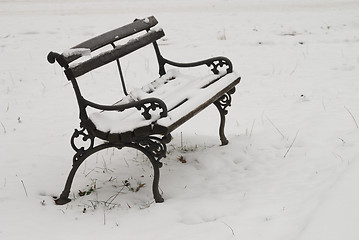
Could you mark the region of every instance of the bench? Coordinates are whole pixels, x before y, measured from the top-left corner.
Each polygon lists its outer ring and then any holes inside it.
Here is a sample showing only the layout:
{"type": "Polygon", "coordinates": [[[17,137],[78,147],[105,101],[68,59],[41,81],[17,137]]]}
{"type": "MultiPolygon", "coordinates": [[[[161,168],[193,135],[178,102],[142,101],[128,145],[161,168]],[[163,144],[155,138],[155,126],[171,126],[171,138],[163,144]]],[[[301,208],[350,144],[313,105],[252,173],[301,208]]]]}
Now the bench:
{"type": "Polygon", "coordinates": [[[235,91],[235,86],[240,82],[240,77],[234,73],[231,61],[224,57],[215,57],[200,61],[189,63],[180,63],[169,60],[161,55],[157,41],[165,35],[161,28],[154,28],[158,22],[154,16],[143,19],[137,19],[131,23],[85,41],[61,53],[50,52],[46,59],[51,63],[57,62],[64,70],[66,77],[72,84],[76,97],[79,109],[80,129],[75,129],[71,139],[71,146],[75,151],[72,168],[68,176],[63,192],[55,201],[58,205],[66,204],[71,201],[69,197],[71,186],[76,172],[85,159],[98,151],[109,148],[116,148],[121,149],[125,147],[137,149],[147,156],[153,167],[154,172],[152,190],[155,201],[160,202],[164,201],[159,191],[159,169],[163,164],[159,161],[166,156],[166,146],[171,140],[171,132],[208,106],[213,103],[219,111],[220,115],[219,137],[222,145],[227,145],[228,141],[224,134],[225,118],[227,108],[231,103],[231,96],[235,91]],[[88,100],[82,95],[77,79],[85,74],[114,61],[118,68],[124,97],[112,105],[99,104],[88,100]],[[153,45],[159,68],[159,77],[146,85],[128,92],[126,86],[119,59],[149,44],[153,45]],[[206,66],[210,71],[203,76],[190,76],[179,71],[182,68],[191,69],[199,66],[206,66]],[[84,58],[88,53],[100,52],[90,57],[84,58]],[[79,140],[83,142],[83,146],[79,145],[79,140]],[[166,66],[173,66],[167,71],[166,66]],[[120,39],[122,44],[116,44],[120,39]],[[110,49],[104,47],[110,45],[110,49]],[[93,112],[89,113],[90,108],[93,112]]]}

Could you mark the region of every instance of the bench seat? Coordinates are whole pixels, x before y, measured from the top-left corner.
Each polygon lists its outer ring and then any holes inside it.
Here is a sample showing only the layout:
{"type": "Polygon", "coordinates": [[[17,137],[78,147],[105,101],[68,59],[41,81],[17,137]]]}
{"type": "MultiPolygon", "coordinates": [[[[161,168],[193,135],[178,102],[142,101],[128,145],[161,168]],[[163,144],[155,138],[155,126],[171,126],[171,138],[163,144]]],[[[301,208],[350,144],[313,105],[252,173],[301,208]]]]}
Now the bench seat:
{"type": "Polygon", "coordinates": [[[163,100],[167,107],[168,111],[167,116],[161,118],[159,110],[151,112],[151,118],[147,120],[141,115],[137,109],[129,109],[123,112],[113,111],[103,111],[92,113],[89,118],[97,130],[103,133],[107,133],[104,140],[109,140],[108,136],[115,134],[119,134],[131,132],[136,135],[136,129],[147,129],[148,132],[162,134],[166,135],[207,106],[212,103],[235,86],[240,81],[238,76],[235,72],[228,74],[225,72],[221,72],[217,75],[211,74],[201,77],[195,77],[183,74],[176,70],[172,69],[162,76],[141,88],[135,89],[129,93],[129,95],[120,100],[115,104],[124,104],[148,98],[157,98],[163,100]]]}

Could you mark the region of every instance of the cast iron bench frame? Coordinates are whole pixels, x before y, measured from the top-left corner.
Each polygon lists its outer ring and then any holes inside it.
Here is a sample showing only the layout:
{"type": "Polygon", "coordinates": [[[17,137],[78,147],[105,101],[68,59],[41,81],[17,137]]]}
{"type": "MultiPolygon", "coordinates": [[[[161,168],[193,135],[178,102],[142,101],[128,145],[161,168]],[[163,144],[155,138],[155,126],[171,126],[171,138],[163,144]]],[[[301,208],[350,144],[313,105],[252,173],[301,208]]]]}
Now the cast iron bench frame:
{"type": "Polygon", "coordinates": [[[238,77],[223,89],[219,89],[216,94],[171,125],[166,127],[160,126],[156,122],[126,132],[114,133],[100,131],[89,118],[86,108],[89,107],[103,111],[117,111],[121,112],[134,107],[139,110],[145,119],[151,119],[151,112],[160,109],[160,118],[166,117],[169,111],[164,101],[157,98],[148,98],[124,104],[110,105],[101,105],[85,99],[82,95],[76,78],[108,63],[116,61],[123,89],[124,95],[128,95],[119,59],[128,54],[151,43],[155,51],[159,67],[159,76],[166,75],[165,64],[181,68],[189,68],[204,65],[209,67],[213,74],[218,75],[220,70],[225,68],[227,74],[233,73],[232,61],[224,57],[215,57],[201,61],[189,63],[181,63],[170,61],[162,56],[156,41],[165,35],[162,29],[152,29],[158,22],[153,16],[140,20],[136,19],[134,22],[92,38],[71,48],[75,52],[71,54],[51,52],[46,56],[50,63],[56,62],[62,67],[67,78],[72,83],[78,103],[80,123],[80,130],[75,129],[71,139],[71,146],[75,151],[72,168],[68,176],[64,189],[59,198],[55,200],[56,204],[61,205],[70,202],[69,196],[72,183],[76,172],[86,158],[101,150],[114,147],[120,149],[127,147],[137,149],[147,156],[153,167],[154,173],[152,187],[152,191],[156,202],[164,202],[158,188],[159,180],[159,170],[162,166],[161,159],[166,156],[166,144],[171,141],[171,132],[212,103],[216,106],[220,114],[220,121],[219,134],[222,145],[229,144],[224,132],[226,108],[231,105],[231,96],[235,91],[235,85],[239,83],[241,77],[238,77]],[[88,49],[92,52],[110,44],[114,48],[73,66],[69,64],[83,56],[75,49],[88,49]],[[133,39],[122,45],[115,45],[116,41],[138,33],[145,30],[145,34],[133,39]],[[89,147],[81,147],[74,142],[79,139],[89,143],[89,147]],[[103,140],[102,144],[95,144],[96,138],[103,140]]]}

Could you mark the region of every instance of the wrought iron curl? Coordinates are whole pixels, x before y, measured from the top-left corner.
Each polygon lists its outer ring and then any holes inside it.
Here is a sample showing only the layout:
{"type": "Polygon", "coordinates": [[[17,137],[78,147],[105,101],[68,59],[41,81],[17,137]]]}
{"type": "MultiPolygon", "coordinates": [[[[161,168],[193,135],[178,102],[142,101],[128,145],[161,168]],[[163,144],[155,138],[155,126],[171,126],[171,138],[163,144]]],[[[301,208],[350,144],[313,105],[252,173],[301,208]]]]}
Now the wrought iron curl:
{"type": "Polygon", "coordinates": [[[166,143],[168,143],[170,140],[171,136],[169,135],[167,136],[162,137],[164,138],[154,137],[156,136],[151,136],[147,138],[139,140],[138,143],[141,146],[151,153],[154,157],[155,158],[159,168],[161,168],[163,164],[159,160],[165,157],[166,157],[167,150],[166,143]]]}
{"type": "Polygon", "coordinates": [[[76,154],[74,156],[74,161],[80,160],[78,159],[83,156],[86,151],[90,149],[93,149],[94,143],[94,136],[90,135],[86,129],[82,127],[80,130],[76,129],[75,129],[73,134],[71,138],[71,144],[72,148],[76,151],[76,154]],[[86,148],[83,146],[77,146],[75,142],[75,139],[81,138],[82,136],[82,139],[81,139],[84,143],[88,141],[91,141],[88,143],[90,143],[88,147],[86,148]]]}
{"type": "Polygon", "coordinates": [[[219,68],[225,66],[227,67],[227,72],[228,72],[230,68],[231,68],[229,63],[228,63],[226,59],[217,59],[219,60],[214,60],[206,64],[209,67],[211,67],[211,71],[215,74],[219,74],[219,68]]]}
{"type": "Polygon", "coordinates": [[[225,109],[230,106],[231,106],[232,99],[231,94],[233,94],[235,92],[235,88],[232,89],[220,97],[215,103],[223,112],[225,114],[229,113],[227,112],[229,111],[225,109]]]}
{"type": "Polygon", "coordinates": [[[138,106],[136,108],[139,110],[143,109],[142,115],[143,115],[146,120],[152,119],[151,118],[150,110],[155,111],[156,109],[160,109],[162,110],[160,113],[160,117],[165,117],[167,114],[167,109],[165,108],[159,103],[155,101],[151,101],[138,106]]]}

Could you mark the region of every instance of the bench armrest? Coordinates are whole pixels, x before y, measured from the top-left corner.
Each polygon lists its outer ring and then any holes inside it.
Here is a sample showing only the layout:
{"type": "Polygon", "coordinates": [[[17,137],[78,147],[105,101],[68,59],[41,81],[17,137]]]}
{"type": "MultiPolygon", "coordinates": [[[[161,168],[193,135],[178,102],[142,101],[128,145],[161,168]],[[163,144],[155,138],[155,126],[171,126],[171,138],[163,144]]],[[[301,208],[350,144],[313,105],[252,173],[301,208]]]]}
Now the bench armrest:
{"type": "Polygon", "coordinates": [[[208,65],[206,66],[211,67],[211,71],[215,74],[219,74],[219,69],[217,68],[226,66],[227,68],[227,73],[229,73],[233,72],[233,67],[231,62],[228,58],[224,57],[215,57],[207,59],[200,61],[188,63],[180,63],[172,61],[169,60],[162,57],[163,64],[168,64],[177,67],[195,67],[203,65],[208,65]]]}
{"type": "Polygon", "coordinates": [[[152,119],[151,118],[150,110],[154,111],[158,108],[162,110],[162,112],[160,112],[160,117],[166,117],[167,115],[167,107],[165,103],[161,100],[157,98],[147,98],[145,99],[144,99],[129,103],[125,104],[117,105],[103,105],[94,103],[90,101],[84,99],[86,105],[94,108],[99,110],[108,111],[119,111],[121,112],[127,109],[134,108],[134,107],[138,109],[139,110],[143,109],[143,110],[142,114],[146,120],[152,119]]]}

